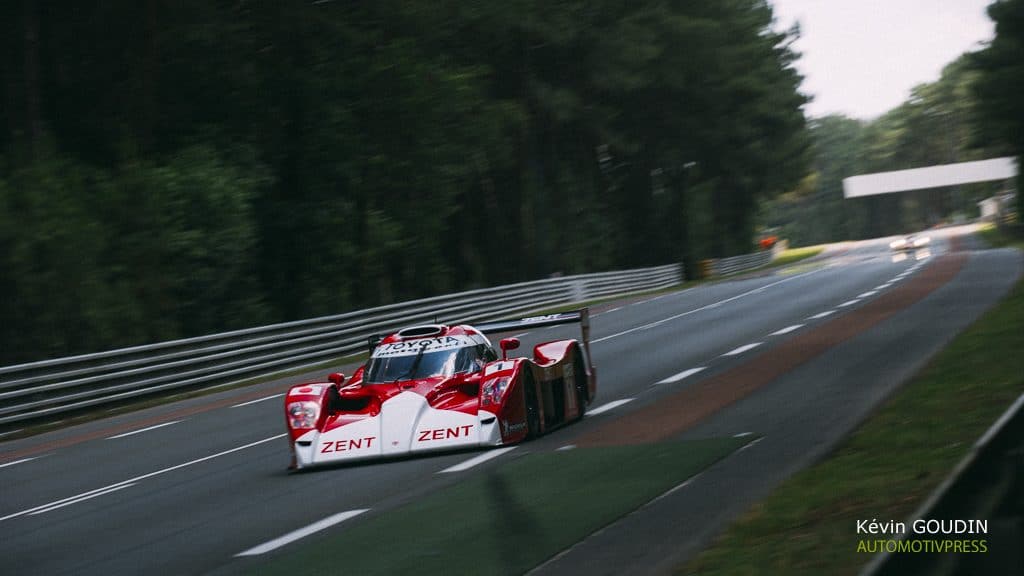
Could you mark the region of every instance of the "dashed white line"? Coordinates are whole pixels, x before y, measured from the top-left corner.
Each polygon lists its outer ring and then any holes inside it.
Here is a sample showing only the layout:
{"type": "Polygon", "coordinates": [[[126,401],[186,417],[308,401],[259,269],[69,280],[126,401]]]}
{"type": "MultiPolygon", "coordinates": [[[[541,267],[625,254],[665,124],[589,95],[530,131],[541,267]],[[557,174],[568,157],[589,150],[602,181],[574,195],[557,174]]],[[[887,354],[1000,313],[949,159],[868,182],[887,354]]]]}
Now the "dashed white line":
{"type": "Polygon", "coordinates": [[[742,432],[734,435],[734,437],[739,438],[749,436],[753,434],[753,432],[742,432]]]}
{"type": "Polygon", "coordinates": [[[795,324],[782,329],[775,331],[769,335],[774,336],[783,335],[792,332],[804,326],[804,324],[795,324]]]}
{"type": "Polygon", "coordinates": [[[715,308],[721,305],[762,291],[765,289],[785,283],[823,270],[825,268],[821,268],[789,277],[743,293],[725,299],[662,319],[654,322],[636,327],[604,337],[591,340],[591,345],[604,341],[639,331],[646,330],[670,321],[692,314],[706,310],[715,308]]]}
{"type": "Polygon", "coordinates": [[[118,439],[153,430],[161,428],[175,424],[181,422],[180,420],[178,421],[172,421],[125,433],[113,436],[107,438],[108,440],[113,439],[118,439]]]}
{"type": "Polygon", "coordinates": [[[284,438],[288,435],[284,433],[238,447],[223,451],[163,469],[138,476],[97,489],[79,494],[74,496],[0,517],[0,522],[25,515],[55,505],[99,492],[104,492],[116,487],[136,482],[223,456],[259,445],[284,438]]]}
{"type": "Polygon", "coordinates": [[[360,509],[342,512],[331,516],[275,539],[237,554],[236,557],[259,555],[269,552],[295,541],[330,527],[359,515],[368,511],[370,509],[360,509]]]}
{"type": "Polygon", "coordinates": [[[858,295],[858,298],[866,298],[874,295],[877,294],[877,290],[871,290],[858,295]]]}
{"type": "Polygon", "coordinates": [[[762,436],[738,449],[736,452],[737,453],[744,451],[754,446],[764,440],[764,437],[762,436]]]}
{"type": "Polygon", "coordinates": [[[741,346],[722,355],[723,356],[731,356],[738,355],[757,347],[764,343],[760,342],[756,342],[742,346],[741,346]]]}
{"type": "Polygon", "coordinates": [[[508,447],[490,450],[480,455],[463,462],[440,471],[439,473],[450,473],[463,471],[476,466],[482,463],[498,457],[516,448],[516,446],[508,447]]]}
{"type": "Polygon", "coordinates": [[[31,457],[0,464],[0,468],[1,468],[27,462],[35,459],[38,457],[31,457]]]}
{"type": "Polygon", "coordinates": [[[846,307],[851,306],[858,303],[861,300],[857,299],[853,299],[839,305],[838,307],[846,307]]]}
{"type": "Polygon", "coordinates": [[[886,289],[891,286],[891,282],[887,282],[887,283],[882,284],[874,288],[875,291],[880,291],[886,289]]]}
{"type": "Polygon", "coordinates": [[[610,402],[589,411],[586,415],[588,417],[598,415],[616,408],[634,400],[633,398],[627,398],[610,402]]]}
{"type": "Polygon", "coordinates": [[[555,450],[558,451],[565,451],[572,450],[576,448],[576,445],[572,444],[562,446],[555,450]]]}
{"type": "Polygon", "coordinates": [[[814,315],[809,317],[809,319],[820,319],[835,313],[835,310],[829,310],[814,315]]]}
{"type": "Polygon", "coordinates": [[[665,384],[674,383],[705,370],[707,367],[697,367],[688,369],[657,382],[657,384],[665,384]]]}
{"type": "Polygon", "coordinates": [[[262,402],[273,399],[282,397],[285,395],[282,393],[257,399],[238,404],[231,406],[231,408],[235,408],[247,406],[262,402]]]}
{"type": "Polygon", "coordinates": [[[66,506],[78,503],[100,496],[134,486],[134,483],[127,483],[113,486],[87,495],[61,501],[50,506],[34,510],[28,515],[36,515],[41,514],[62,508],[66,506]]]}

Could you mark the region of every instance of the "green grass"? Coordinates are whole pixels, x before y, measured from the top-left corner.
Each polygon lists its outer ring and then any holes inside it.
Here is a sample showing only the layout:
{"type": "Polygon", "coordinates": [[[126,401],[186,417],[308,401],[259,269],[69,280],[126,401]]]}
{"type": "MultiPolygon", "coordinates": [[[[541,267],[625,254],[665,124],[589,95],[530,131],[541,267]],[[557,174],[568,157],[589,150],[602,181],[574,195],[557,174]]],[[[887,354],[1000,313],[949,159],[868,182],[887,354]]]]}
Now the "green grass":
{"type": "Polygon", "coordinates": [[[771,261],[770,266],[784,266],[802,260],[816,256],[824,250],[824,246],[812,246],[808,247],[804,247],[788,249],[783,251],[775,258],[771,261]]]}
{"type": "Polygon", "coordinates": [[[1024,282],[1018,282],[1008,297],[957,338],[918,375],[854,432],[829,458],[795,475],[728,529],[716,543],[691,562],[677,568],[676,574],[727,575],[766,574],[856,574],[873,556],[857,553],[856,519],[905,520],[947,476],[972,445],[1024,390],[1024,370],[1020,354],[1024,347],[1024,282]]]}
{"type": "Polygon", "coordinates": [[[693,441],[622,447],[590,448],[530,454],[482,474],[477,474],[424,498],[319,538],[310,538],[251,571],[259,574],[280,575],[333,573],[342,568],[346,574],[372,575],[413,574],[419,576],[473,574],[521,574],[675,486],[744,445],[750,439],[720,438],[693,441]]]}
{"type": "Polygon", "coordinates": [[[979,234],[984,241],[989,245],[993,247],[1015,247],[1020,249],[1024,249],[1024,239],[1018,236],[1013,236],[1009,231],[1003,230],[991,223],[987,223],[982,225],[979,229],[979,234]]]}

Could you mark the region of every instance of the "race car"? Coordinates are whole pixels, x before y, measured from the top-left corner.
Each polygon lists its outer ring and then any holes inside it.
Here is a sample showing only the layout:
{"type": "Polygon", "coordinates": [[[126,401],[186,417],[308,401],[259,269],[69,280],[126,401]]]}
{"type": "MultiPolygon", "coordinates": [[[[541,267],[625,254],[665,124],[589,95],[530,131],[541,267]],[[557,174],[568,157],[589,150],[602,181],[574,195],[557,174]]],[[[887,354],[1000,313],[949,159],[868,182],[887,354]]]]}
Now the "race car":
{"type": "Polygon", "coordinates": [[[896,251],[910,251],[925,247],[930,243],[930,238],[926,236],[907,235],[907,236],[898,238],[890,243],[889,244],[890,249],[896,251]]]}
{"type": "Polygon", "coordinates": [[[381,339],[371,338],[369,360],[347,380],[343,374],[331,373],[325,381],[294,385],[287,391],[284,407],[294,470],[324,463],[400,456],[424,452],[514,444],[538,436],[581,418],[596,394],[596,373],[590,361],[588,309],[578,311],[483,324],[477,326],[432,324],[406,327],[381,339]],[[555,340],[535,345],[531,358],[507,356],[521,345],[513,336],[500,340],[500,358],[485,334],[579,322],[582,339],[555,340]]]}

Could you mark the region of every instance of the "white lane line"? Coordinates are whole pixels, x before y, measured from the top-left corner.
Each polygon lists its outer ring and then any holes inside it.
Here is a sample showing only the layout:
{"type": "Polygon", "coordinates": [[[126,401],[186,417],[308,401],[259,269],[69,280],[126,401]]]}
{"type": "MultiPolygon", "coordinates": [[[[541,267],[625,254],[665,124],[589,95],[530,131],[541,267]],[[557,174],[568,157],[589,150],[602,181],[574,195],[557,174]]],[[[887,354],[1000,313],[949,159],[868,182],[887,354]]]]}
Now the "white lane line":
{"type": "Polygon", "coordinates": [[[753,432],[742,432],[734,435],[734,437],[739,438],[749,436],[753,434],[753,432]]]}
{"type": "Polygon", "coordinates": [[[21,459],[6,463],[0,464],[0,468],[11,466],[22,463],[30,461],[35,459],[38,457],[31,457],[27,458],[21,459]]]}
{"type": "Polygon", "coordinates": [[[88,495],[72,499],[40,509],[33,511],[28,515],[36,515],[41,514],[62,508],[66,506],[78,503],[100,496],[134,486],[134,482],[115,486],[103,490],[97,491],[88,495]]]}
{"type": "Polygon", "coordinates": [[[591,316],[598,316],[618,311],[622,309],[622,306],[618,306],[608,310],[594,314],[594,315],[591,316]]]}
{"type": "Polygon", "coordinates": [[[566,451],[571,450],[576,448],[576,445],[572,444],[570,444],[558,448],[556,451],[566,451]]]}
{"type": "Polygon", "coordinates": [[[764,435],[738,449],[736,452],[737,453],[744,451],[756,445],[764,439],[764,435]]]}
{"type": "Polygon", "coordinates": [[[586,413],[586,417],[595,416],[614,409],[634,400],[633,398],[627,398],[607,403],[592,410],[586,413]]]}
{"type": "Polygon", "coordinates": [[[775,331],[769,335],[774,336],[783,335],[792,332],[804,326],[804,324],[795,324],[782,329],[775,331]]]}
{"type": "Polygon", "coordinates": [[[231,408],[235,408],[247,406],[262,402],[273,399],[283,397],[285,393],[280,393],[282,394],[278,394],[261,398],[255,400],[249,401],[231,406],[231,408]]]}
{"type": "Polygon", "coordinates": [[[153,430],[172,425],[181,422],[180,420],[178,421],[172,421],[125,433],[113,436],[107,438],[108,440],[113,439],[118,439],[153,430]]]}
{"type": "Polygon", "coordinates": [[[657,385],[674,383],[705,370],[707,367],[695,367],[681,372],[657,382],[657,385]]]}
{"type": "Polygon", "coordinates": [[[764,343],[761,342],[757,342],[741,346],[733,350],[722,355],[723,356],[731,356],[738,355],[757,347],[764,343]]]}
{"type": "Polygon", "coordinates": [[[439,473],[450,473],[463,471],[476,466],[482,463],[498,457],[516,448],[516,446],[508,447],[490,450],[468,460],[440,471],[439,473]]]}
{"type": "Polygon", "coordinates": [[[851,306],[858,303],[860,299],[853,299],[839,305],[838,307],[846,307],[851,306]]]}
{"type": "Polygon", "coordinates": [[[269,552],[305,537],[330,527],[368,511],[370,509],[360,509],[342,512],[323,519],[319,521],[275,539],[237,554],[235,557],[260,555],[269,552]]]}
{"type": "Polygon", "coordinates": [[[98,492],[102,492],[121,485],[130,484],[153,477],[223,456],[259,445],[286,437],[288,433],[283,433],[265,439],[196,459],[180,464],[138,476],[97,489],[21,511],[0,517],[0,522],[25,515],[58,504],[83,497],[98,492]]]}
{"type": "Polygon", "coordinates": [[[835,310],[827,310],[829,311],[822,312],[809,317],[809,319],[820,319],[835,313],[835,310]]]}
{"type": "Polygon", "coordinates": [[[639,331],[645,330],[676,319],[692,314],[706,310],[716,308],[721,305],[753,294],[761,292],[766,289],[772,287],[806,276],[816,273],[825,268],[819,268],[808,272],[788,277],[756,289],[751,290],[722,300],[665,318],[654,322],[636,327],[604,337],[591,340],[591,345],[604,341],[639,331]]]}
{"type": "Polygon", "coordinates": [[[15,429],[17,430],[12,430],[7,432],[1,433],[0,434],[0,438],[20,432],[25,429],[15,429]]]}
{"type": "Polygon", "coordinates": [[[511,336],[514,338],[520,338],[524,337],[529,334],[529,332],[526,332],[518,334],[511,336]]]}
{"type": "Polygon", "coordinates": [[[858,298],[866,298],[874,295],[877,294],[877,290],[871,290],[858,295],[858,298]]]}
{"type": "Polygon", "coordinates": [[[887,282],[887,283],[882,284],[874,288],[875,291],[880,291],[888,288],[891,286],[891,282],[887,282]]]}

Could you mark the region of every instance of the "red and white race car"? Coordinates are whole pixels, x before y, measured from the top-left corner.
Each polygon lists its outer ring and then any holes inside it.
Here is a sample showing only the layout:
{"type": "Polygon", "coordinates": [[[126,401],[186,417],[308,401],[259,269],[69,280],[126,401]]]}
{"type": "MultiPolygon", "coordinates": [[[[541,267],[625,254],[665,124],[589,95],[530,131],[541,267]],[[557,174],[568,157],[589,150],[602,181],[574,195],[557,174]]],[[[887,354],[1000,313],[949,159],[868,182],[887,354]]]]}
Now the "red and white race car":
{"type": "Polygon", "coordinates": [[[540,435],[582,417],[596,393],[596,379],[589,353],[589,319],[587,309],[571,312],[477,325],[427,325],[408,327],[371,344],[370,359],[347,380],[341,373],[330,374],[328,381],[294,385],[287,392],[284,406],[294,469],[323,463],[405,455],[429,451],[512,444],[540,435]],[[582,338],[545,342],[534,347],[532,358],[507,358],[508,352],[521,344],[515,337],[500,340],[501,359],[485,334],[569,323],[581,323],[582,338]]]}

